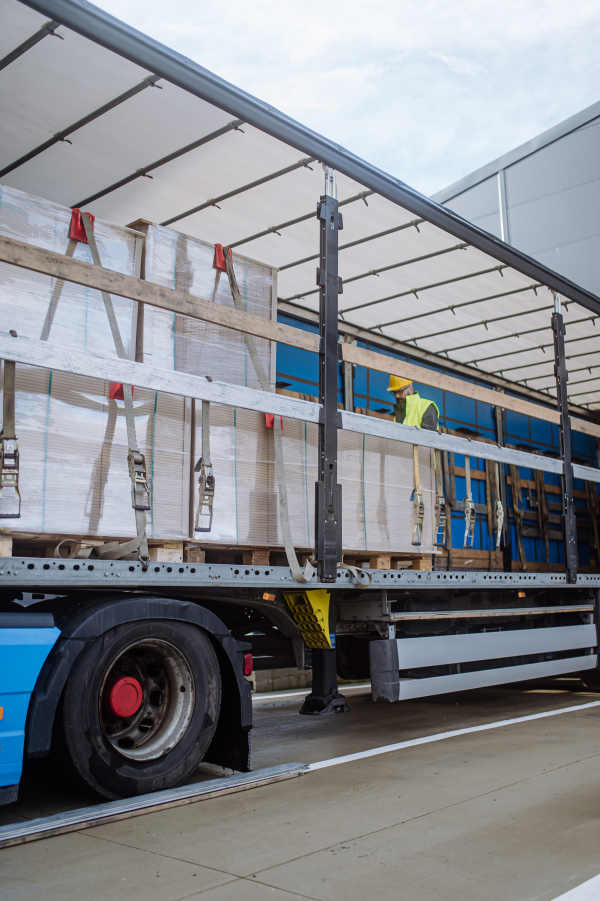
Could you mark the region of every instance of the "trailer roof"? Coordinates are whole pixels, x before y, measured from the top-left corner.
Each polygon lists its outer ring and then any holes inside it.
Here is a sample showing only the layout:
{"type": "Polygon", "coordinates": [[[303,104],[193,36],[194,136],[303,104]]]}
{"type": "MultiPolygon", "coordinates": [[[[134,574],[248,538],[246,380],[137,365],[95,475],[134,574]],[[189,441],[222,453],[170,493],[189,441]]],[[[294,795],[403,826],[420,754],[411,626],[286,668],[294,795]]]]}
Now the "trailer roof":
{"type": "MultiPolygon", "coordinates": [[[[319,294],[315,282],[319,232],[313,219],[316,201],[324,188],[320,161],[336,169],[344,222],[340,252],[340,272],[345,284],[339,307],[343,321],[373,333],[374,340],[383,336],[517,382],[548,374],[533,385],[554,395],[551,314],[554,290],[568,300],[566,354],[577,359],[577,368],[600,366],[600,345],[595,328],[600,299],[332,142],[83,0],[0,0],[0,113],[4,134],[0,156],[0,182],[65,205],[81,207],[104,219],[124,224],[143,218],[208,241],[228,245],[279,268],[278,293],[288,309],[317,311],[319,294]]],[[[574,379],[570,383],[571,396],[579,406],[600,403],[600,379],[574,379]]]]}

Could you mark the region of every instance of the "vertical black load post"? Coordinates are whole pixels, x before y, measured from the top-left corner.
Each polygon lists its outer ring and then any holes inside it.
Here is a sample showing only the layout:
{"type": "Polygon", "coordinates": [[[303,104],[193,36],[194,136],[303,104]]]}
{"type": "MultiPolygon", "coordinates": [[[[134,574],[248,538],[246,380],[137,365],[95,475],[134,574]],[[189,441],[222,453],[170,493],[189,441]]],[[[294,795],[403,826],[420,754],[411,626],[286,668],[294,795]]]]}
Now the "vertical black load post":
{"type": "MultiPolygon", "coordinates": [[[[499,479],[500,497],[504,512],[501,545],[504,572],[512,572],[512,546],[509,528],[508,507],[507,487],[506,480],[506,465],[502,463],[498,463],[499,475],[499,479]]],[[[496,426],[496,439],[499,446],[504,446],[504,434],[502,408],[498,406],[494,406],[494,411],[496,426]]],[[[501,390],[497,388],[495,390],[501,390]]]]}
{"type": "Polygon", "coordinates": [[[317,209],[317,217],[320,223],[320,265],[317,269],[317,284],[320,290],[319,324],[320,328],[319,375],[319,401],[323,408],[319,425],[319,480],[316,484],[315,535],[318,576],[321,582],[335,582],[337,577],[337,563],[341,561],[342,535],[341,509],[342,499],[341,486],[337,483],[338,367],[341,347],[338,342],[338,295],[342,289],[338,273],[338,231],[342,226],[341,215],[338,211],[337,191],[334,170],[324,166],[326,174],[325,194],[321,197],[317,209]]]}
{"type": "Polygon", "coordinates": [[[554,338],[555,366],[555,374],[557,385],[557,405],[560,416],[559,428],[561,453],[564,469],[562,484],[564,531],[564,550],[567,582],[577,582],[578,558],[576,524],[573,491],[573,475],[571,453],[571,434],[567,390],[568,374],[566,364],[564,344],[565,328],[561,307],[560,295],[555,292],[554,297],[555,308],[552,317],[552,326],[554,338]]]}
{"type": "MultiPolygon", "coordinates": [[[[334,170],[323,165],[325,172],[325,194],[321,197],[317,209],[317,217],[320,223],[320,265],[317,269],[317,284],[320,290],[319,400],[322,406],[319,428],[319,480],[316,484],[315,531],[315,552],[318,576],[321,582],[331,583],[336,581],[342,546],[341,487],[337,482],[338,375],[341,346],[338,342],[338,295],[343,290],[338,274],[338,230],[342,228],[342,218],[339,212],[334,170]]],[[[335,605],[332,600],[329,606],[329,633],[332,638],[333,649],[312,649],[312,689],[299,711],[301,715],[326,715],[350,711],[343,695],[338,692],[336,651],[335,646],[335,605]]]]}

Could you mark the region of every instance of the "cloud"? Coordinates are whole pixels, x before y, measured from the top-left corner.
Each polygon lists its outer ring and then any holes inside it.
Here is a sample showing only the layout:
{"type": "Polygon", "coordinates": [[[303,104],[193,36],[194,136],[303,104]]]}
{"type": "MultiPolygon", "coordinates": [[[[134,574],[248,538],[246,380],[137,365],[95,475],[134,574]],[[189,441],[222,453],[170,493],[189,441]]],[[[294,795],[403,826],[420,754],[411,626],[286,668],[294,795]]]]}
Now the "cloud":
{"type": "Polygon", "coordinates": [[[433,58],[438,59],[448,66],[451,71],[461,75],[466,75],[470,77],[475,77],[484,71],[482,65],[459,57],[449,56],[437,53],[430,52],[429,56],[433,58]]]}
{"type": "Polygon", "coordinates": [[[297,119],[424,192],[431,194],[599,99],[600,61],[595,42],[600,22],[600,5],[594,0],[565,5],[564,0],[425,0],[381,0],[375,5],[360,0],[308,0],[296,5],[275,0],[228,0],[226,16],[221,5],[200,4],[192,0],[97,0],[103,8],[297,119]]]}

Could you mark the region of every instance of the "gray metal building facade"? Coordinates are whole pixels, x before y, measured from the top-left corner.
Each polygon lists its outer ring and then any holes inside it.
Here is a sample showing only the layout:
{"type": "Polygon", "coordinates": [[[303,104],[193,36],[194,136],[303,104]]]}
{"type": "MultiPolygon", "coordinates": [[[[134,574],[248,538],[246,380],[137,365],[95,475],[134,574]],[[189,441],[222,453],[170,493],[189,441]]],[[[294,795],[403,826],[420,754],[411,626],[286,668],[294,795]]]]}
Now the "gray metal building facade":
{"type": "Polygon", "coordinates": [[[598,264],[600,253],[600,101],[434,195],[433,199],[556,271],[595,293],[600,293],[600,268],[598,264]]]}

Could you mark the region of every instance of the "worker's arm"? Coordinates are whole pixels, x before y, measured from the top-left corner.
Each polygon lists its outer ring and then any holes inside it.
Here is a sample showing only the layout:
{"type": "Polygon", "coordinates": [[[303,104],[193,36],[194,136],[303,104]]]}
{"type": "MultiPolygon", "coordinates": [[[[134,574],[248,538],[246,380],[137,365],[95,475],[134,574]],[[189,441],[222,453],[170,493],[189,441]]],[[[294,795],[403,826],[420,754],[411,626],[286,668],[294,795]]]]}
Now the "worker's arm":
{"type": "Polygon", "coordinates": [[[423,415],[421,423],[421,428],[429,430],[437,431],[438,425],[438,414],[436,408],[432,402],[423,415]]]}

